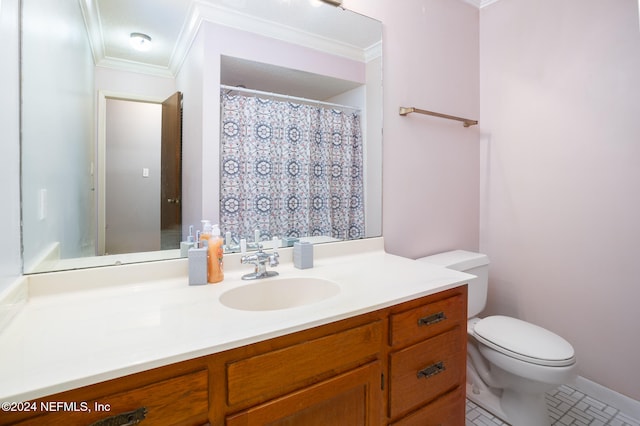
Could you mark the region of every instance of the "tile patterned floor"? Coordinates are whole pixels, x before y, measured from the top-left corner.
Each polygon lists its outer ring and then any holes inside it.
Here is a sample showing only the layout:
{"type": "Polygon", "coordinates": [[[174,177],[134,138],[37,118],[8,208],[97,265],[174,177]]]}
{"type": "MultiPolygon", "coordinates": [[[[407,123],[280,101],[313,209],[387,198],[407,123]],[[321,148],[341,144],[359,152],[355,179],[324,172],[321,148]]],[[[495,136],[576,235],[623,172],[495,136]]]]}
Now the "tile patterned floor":
{"type": "MultiPolygon", "coordinates": [[[[616,409],[592,398],[568,386],[563,385],[547,394],[546,398],[553,426],[640,426],[640,420],[630,418],[616,409]]],[[[466,410],[466,426],[485,426],[508,425],[467,399],[466,410]]]]}

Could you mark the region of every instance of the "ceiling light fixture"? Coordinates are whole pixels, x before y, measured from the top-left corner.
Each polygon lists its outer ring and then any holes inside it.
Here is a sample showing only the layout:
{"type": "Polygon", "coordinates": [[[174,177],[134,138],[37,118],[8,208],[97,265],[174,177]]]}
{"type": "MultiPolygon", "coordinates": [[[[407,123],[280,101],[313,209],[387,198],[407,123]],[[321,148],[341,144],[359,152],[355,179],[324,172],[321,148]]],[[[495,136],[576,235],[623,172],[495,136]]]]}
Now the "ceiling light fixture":
{"type": "Polygon", "coordinates": [[[150,50],[151,46],[151,37],[147,35],[142,33],[137,33],[135,32],[130,34],[130,40],[131,46],[135,49],[139,51],[146,51],[150,50]]]}

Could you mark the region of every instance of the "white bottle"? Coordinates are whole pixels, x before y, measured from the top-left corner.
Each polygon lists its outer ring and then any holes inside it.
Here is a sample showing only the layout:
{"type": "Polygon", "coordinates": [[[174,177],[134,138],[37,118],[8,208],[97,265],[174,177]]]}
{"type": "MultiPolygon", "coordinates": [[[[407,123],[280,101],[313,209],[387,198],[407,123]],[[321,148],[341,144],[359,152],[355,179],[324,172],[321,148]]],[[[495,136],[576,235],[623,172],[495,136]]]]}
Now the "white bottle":
{"type": "Polygon", "coordinates": [[[199,230],[196,235],[197,239],[193,247],[188,250],[189,285],[202,285],[207,284],[208,260],[208,249],[206,240],[200,241],[199,230]]]}
{"type": "Polygon", "coordinates": [[[189,227],[189,234],[186,240],[187,241],[182,241],[180,244],[180,249],[181,257],[188,257],[188,252],[190,248],[194,247],[195,243],[195,239],[193,235],[193,225],[192,225],[190,226],[189,227]]]}

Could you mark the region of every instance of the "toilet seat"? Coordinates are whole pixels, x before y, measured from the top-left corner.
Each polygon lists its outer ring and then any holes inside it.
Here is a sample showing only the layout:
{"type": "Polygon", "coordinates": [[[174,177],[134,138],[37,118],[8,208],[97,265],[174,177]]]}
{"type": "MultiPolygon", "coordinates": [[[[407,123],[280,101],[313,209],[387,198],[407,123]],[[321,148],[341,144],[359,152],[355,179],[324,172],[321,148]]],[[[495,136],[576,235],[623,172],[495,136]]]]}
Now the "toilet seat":
{"type": "Polygon", "coordinates": [[[543,366],[558,367],[568,366],[575,363],[575,353],[573,347],[563,338],[543,328],[515,318],[497,315],[482,319],[474,324],[473,335],[479,342],[499,352],[522,361],[543,366]]]}

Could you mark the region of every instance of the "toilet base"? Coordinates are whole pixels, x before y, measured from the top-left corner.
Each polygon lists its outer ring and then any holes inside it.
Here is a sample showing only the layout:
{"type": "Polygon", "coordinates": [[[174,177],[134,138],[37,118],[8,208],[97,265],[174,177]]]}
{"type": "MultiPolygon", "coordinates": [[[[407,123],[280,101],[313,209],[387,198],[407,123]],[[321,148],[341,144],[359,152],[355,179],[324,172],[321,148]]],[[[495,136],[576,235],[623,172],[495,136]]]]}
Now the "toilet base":
{"type": "Polygon", "coordinates": [[[497,395],[488,388],[481,389],[467,382],[466,387],[466,397],[480,407],[505,422],[513,426],[545,426],[550,425],[550,420],[544,395],[527,395],[517,394],[504,389],[501,397],[497,395]],[[507,407],[507,412],[501,407],[507,407]]]}
{"type": "Polygon", "coordinates": [[[507,416],[502,409],[500,403],[500,398],[487,388],[479,388],[467,382],[466,387],[466,398],[493,415],[499,418],[504,422],[508,422],[507,416]]]}
{"type": "Polygon", "coordinates": [[[547,408],[544,394],[533,394],[517,393],[505,388],[502,394],[501,401],[501,405],[507,416],[509,423],[514,426],[550,426],[551,424],[547,408]]]}

